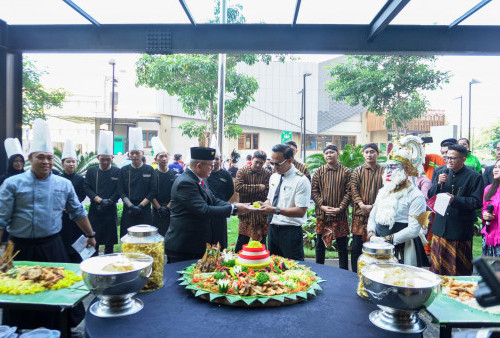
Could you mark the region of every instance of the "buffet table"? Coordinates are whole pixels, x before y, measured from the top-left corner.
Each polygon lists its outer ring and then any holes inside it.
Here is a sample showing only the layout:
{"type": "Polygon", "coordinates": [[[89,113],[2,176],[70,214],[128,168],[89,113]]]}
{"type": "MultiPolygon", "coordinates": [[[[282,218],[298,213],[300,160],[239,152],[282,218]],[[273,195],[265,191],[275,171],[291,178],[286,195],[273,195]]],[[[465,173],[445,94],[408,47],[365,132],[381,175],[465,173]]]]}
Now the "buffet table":
{"type": "Polygon", "coordinates": [[[143,337],[170,336],[225,337],[230,336],[253,337],[276,337],[287,336],[294,337],[339,336],[387,337],[398,336],[411,337],[411,335],[402,335],[382,330],[372,324],[368,318],[369,313],[378,308],[370,301],[362,299],[356,295],[358,278],[355,273],[327,266],[306,262],[308,266],[326,281],[320,284],[323,290],[318,292],[316,297],[298,304],[269,308],[242,308],[218,305],[196,298],[190,291],[179,285],[178,272],[194,262],[194,260],[165,265],[165,284],[163,288],[154,292],[137,295],[144,303],[144,308],[136,314],[124,317],[112,318],[99,318],[87,311],[85,319],[86,334],[90,337],[143,337]]]}

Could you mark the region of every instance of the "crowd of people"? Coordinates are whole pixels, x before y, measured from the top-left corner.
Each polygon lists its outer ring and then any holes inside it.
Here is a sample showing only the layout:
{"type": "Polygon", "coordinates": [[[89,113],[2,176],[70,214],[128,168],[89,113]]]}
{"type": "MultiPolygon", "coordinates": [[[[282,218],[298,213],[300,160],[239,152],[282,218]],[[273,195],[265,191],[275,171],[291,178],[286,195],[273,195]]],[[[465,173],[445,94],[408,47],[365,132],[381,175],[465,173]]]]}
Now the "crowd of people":
{"type": "Polygon", "coordinates": [[[0,179],[0,235],[8,236],[20,252],[17,259],[52,262],[81,262],[81,257],[70,245],[83,234],[89,246],[104,245],[104,253],[111,253],[118,242],[117,228],[118,224],[117,204],[121,198],[123,205],[119,237],[126,235],[128,227],[139,224],[152,224],[165,239],[165,251],[168,263],[201,258],[208,243],[220,243],[222,248],[228,247],[227,217],[236,214],[239,220],[236,253],[252,239],[267,244],[270,253],[298,260],[304,259],[302,226],[307,222],[307,209],[314,203],[316,218],[316,262],[324,265],[326,248],[335,240],[341,269],[349,269],[348,237],[352,232],[351,271],[357,271],[357,261],[365,241],[386,242],[395,245],[397,258],[402,263],[429,268],[436,273],[446,275],[470,275],[472,271],[472,243],[476,211],[480,210],[485,225],[482,230],[484,255],[500,257],[500,226],[497,215],[500,210],[500,141],[496,146],[496,163],[482,171],[480,161],[470,152],[468,139],[446,139],[441,142],[441,154],[426,154],[424,144],[430,140],[408,135],[395,142],[384,165],[379,164],[379,148],[374,142],[363,146],[364,164],[352,170],[339,162],[340,149],[332,143],[323,149],[325,164],[314,171],[312,177],[306,165],[296,160],[297,146],[294,141],[275,145],[269,157],[263,150],[256,150],[241,169],[237,165],[239,154],[233,151],[226,170],[215,139],[210,147],[192,147],[188,164],[182,161],[182,154],[175,154],[170,164],[167,150],[157,136],[151,140],[154,152],[155,168],[145,163],[141,128],[129,128],[129,163],[119,168],[113,165],[113,133],[101,130],[97,153],[98,166],[90,167],[84,177],[76,172],[78,160],[73,142],[66,141],[61,157],[63,173],[56,173],[53,168],[54,153],[47,124],[40,119],[34,123],[33,138],[28,155],[31,168],[25,173],[25,159],[18,139],[6,139],[5,145],[8,156],[8,171],[0,179]],[[444,214],[429,213],[426,201],[439,194],[449,195],[449,204],[444,214]],[[88,197],[90,203],[88,214],[81,202],[88,197]]]}

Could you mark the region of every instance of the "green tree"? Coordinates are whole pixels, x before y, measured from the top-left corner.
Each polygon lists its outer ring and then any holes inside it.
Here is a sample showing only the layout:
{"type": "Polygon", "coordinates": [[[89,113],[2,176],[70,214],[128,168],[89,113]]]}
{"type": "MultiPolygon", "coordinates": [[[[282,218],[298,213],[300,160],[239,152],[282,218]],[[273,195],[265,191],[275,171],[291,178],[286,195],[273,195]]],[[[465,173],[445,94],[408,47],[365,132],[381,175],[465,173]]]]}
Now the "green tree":
{"type": "MultiPolygon", "coordinates": [[[[136,63],[137,85],[166,91],[170,95],[176,95],[181,103],[184,111],[190,116],[201,118],[204,122],[200,124],[193,121],[187,122],[180,125],[183,135],[198,138],[201,144],[208,132],[209,139],[217,128],[218,61],[218,54],[178,54],[176,55],[143,55],[136,63]]],[[[236,68],[238,64],[252,65],[260,61],[268,64],[274,59],[272,55],[240,54],[226,56],[226,94],[224,116],[224,135],[228,138],[237,138],[241,133],[241,128],[237,125],[237,121],[242,111],[254,100],[253,96],[259,87],[255,78],[237,72],[236,68]]],[[[243,8],[240,4],[227,9],[227,22],[237,24],[245,22],[245,18],[241,13],[243,8]]],[[[217,23],[220,11],[219,1],[215,6],[213,23],[217,23]]],[[[284,56],[277,56],[280,61],[284,61],[284,56]]]]}
{"type": "Polygon", "coordinates": [[[498,121],[491,126],[484,128],[482,128],[480,133],[476,136],[475,134],[473,138],[473,143],[474,149],[489,149],[490,142],[493,142],[493,147],[494,149],[500,140],[500,121],[498,121]]]}
{"type": "Polygon", "coordinates": [[[379,55],[359,56],[348,56],[346,61],[337,63],[328,68],[332,79],[327,85],[327,90],[333,99],[340,101],[344,101],[353,106],[361,104],[369,110],[379,116],[384,116],[387,129],[395,129],[398,138],[403,134],[407,134],[410,121],[418,117],[428,109],[428,103],[423,93],[426,90],[434,90],[440,88],[443,83],[448,83],[450,76],[449,72],[443,72],[435,69],[436,58],[432,56],[386,55],[379,55]]]}
{"type": "Polygon", "coordinates": [[[25,58],[23,62],[23,124],[30,125],[36,118],[47,119],[46,111],[52,107],[56,107],[61,108],[67,94],[66,90],[60,89],[47,89],[41,84],[40,80],[41,76],[49,72],[37,69],[35,62],[25,58]]]}

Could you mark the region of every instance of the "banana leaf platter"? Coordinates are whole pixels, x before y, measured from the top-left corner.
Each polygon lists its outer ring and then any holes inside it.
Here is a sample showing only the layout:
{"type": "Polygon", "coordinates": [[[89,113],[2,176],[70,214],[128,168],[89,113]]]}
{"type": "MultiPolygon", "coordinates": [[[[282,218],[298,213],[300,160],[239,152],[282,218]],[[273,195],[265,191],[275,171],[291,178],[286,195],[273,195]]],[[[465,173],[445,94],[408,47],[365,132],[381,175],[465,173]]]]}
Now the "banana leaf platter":
{"type": "MultiPolygon", "coordinates": [[[[55,290],[46,290],[41,292],[30,294],[20,295],[0,294],[0,305],[9,303],[20,304],[49,305],[68,307],[74,306],[76,304],[90,293],[82,280],[66,288],[55,290]]],[[[62,267],[75,273],[80,274],[80,269],[79,264],[65,263],[55,263],[24,261],[14,261],[15,266],[25,265],[23,266],[34,266],[38,265],[42,266],[62,267]]]]}
{"type": "Polygon", "coordinates": [[[287,293],[278,295],[268,296],[256,295],[258,296],[246,296],[209,292],[211,291],[202,290],[200,286],[191,282],[191,275],[196,264],[192,264],[182,271],[177,271],[182,275],[179,279],[181,286],[192,292],[194,296],[207,301],[228,306],[243,307],[276,307],[286,305],[290,305],[302,302],[316,296],[317,292],[322,290],[320,283],[325,281],[317,275],[314,283],[306,290],[294,293],[287,293]]]}
{"type": "MultiPolygon", "coordinates": [[[[426,307],[426,309],[435,319],[439,324],[452,323],[460,323],[464,324],[469,323],[497,323],[500,325],[500,314],[494,314],[475,308],[449,297],[440,290],[433,302],[426,307]]],[[[470,277],[453,277],[457,280],[476,282],[480,281],[480,277],[476,276],[470,277]]]]}

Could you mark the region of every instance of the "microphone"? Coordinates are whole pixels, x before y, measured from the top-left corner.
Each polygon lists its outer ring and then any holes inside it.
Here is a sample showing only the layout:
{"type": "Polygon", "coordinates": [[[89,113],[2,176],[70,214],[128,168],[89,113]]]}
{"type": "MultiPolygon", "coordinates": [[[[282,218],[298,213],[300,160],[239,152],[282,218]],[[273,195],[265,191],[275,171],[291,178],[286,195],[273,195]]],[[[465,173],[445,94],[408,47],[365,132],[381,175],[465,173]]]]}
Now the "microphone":
{"type": "MultiPolygon", "coordinates": [[[[450,172],[450,169],[448,168],[444,168],[443,172],[441,173],[444,174],[445,174],[449,176],[450,172]]],[[[442,183],[441,184],[440,189],[443,190],[444,185],[446,182],[442,183]]]]}
{"type": "MultiPolygon", "coordinates": [[[[494,209],[494,206],[492,204],[488,204],[487,207],[487,212],[489,213],[493,213],[494,209]]],[[[486,223],[486,230],[489,234],[490,221],[491,220],[486,220],[485,225],[486,223]]]]}

